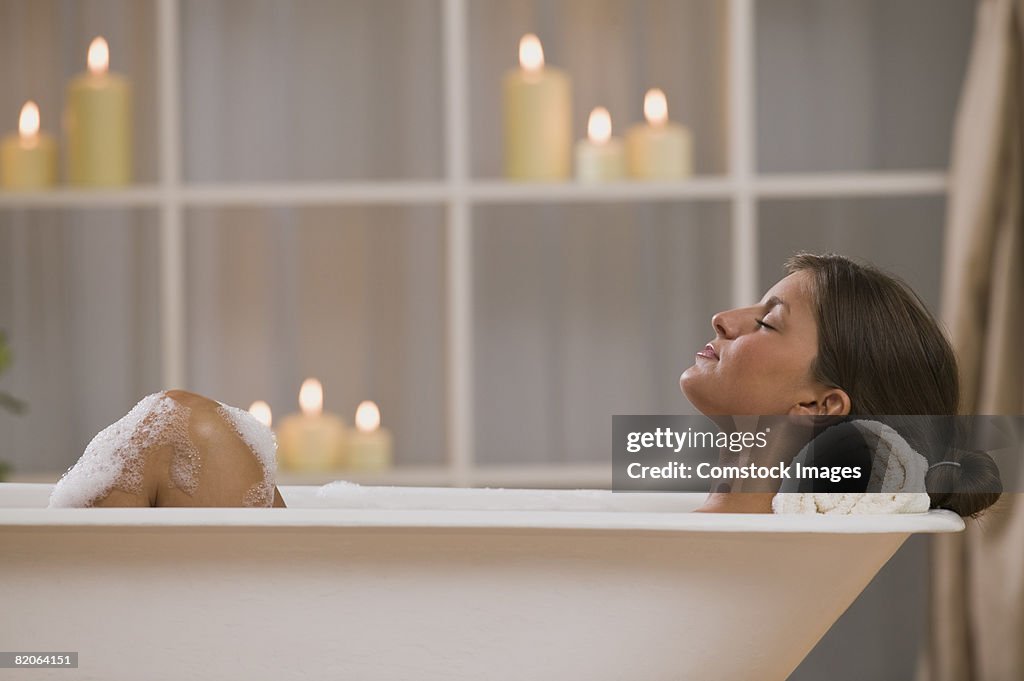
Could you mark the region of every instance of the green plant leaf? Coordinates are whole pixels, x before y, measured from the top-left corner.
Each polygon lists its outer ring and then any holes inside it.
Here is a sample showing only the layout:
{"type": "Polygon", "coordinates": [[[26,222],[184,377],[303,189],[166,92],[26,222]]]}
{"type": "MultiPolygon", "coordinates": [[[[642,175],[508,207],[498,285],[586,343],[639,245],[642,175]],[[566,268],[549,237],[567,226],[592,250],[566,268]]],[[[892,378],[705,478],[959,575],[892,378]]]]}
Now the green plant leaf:
{"type": "Polygon", "coordinates": [[[5,392],[0,392],[0,408],[4,409],[14,414],[21,414],[26,412],[28,407],[27,403],[12,396],[5,392]]]}
{"type": "Polygon", "coordinates": [[[6,336],[0,331],[0,374],[2,374],[6,368],[10,366],[12,359],[12,354],[6,340],[6,336]]]}

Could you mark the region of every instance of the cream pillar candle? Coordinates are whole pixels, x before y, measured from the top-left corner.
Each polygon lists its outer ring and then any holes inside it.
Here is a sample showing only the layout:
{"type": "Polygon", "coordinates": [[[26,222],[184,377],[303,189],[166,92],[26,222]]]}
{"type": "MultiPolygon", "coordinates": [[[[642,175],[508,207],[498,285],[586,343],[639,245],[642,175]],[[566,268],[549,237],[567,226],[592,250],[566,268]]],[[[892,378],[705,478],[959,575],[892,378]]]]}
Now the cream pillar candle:
{"type": "Polygon", "coordinates": [[[272,427],[272,411],[268,403],[262,400],[258,400],[253,402],[248,411],[258,421],[269,428],[272,427]]]}
{"type": "Polygon", "coordinates": [[[644,112],[647,123],[634,126],[627,132],[626,143],[627,164],[630,176],[639,179],[679,179],[691,176],[693,168],[692,151],[692,136],[688,128],[668,122],[666,95],[659,89],[651,89],[645,95],[644,112]]]}
{"type": "Polygon", "coordinates": [[[346,430],[342,422],[334,415],[322,412],[323,396],[322,384],[313,377],[303,382],[299,396],[301,414],[291,414],[283,420],[277,431],[279,464],[284,468],[293,470],[316,471],[334,470],[345,464],[346,430]]]}
{"type": "Polygon", "coordinates": [[[609,112],[603,107],[596,107],[591,113],[588,120],[588,139],[578,141],[576,148],[576,178],[582,182],[616,181],[623,178],[625,174],[625,162],[622,141],[611,136],[612,126],[609,112]]]}
{"type": "Polygon", "coordinates": [[[357,408],[355,419],[356,430],[351,435],[349,441],[349,468],[361,470],[379,470],[389,468],[392,462],[392,438],[390,433],[380,426],[380,411],[373,401],[364,401],[357,408]]]}
{"type": "Polygon", "coordinates": [[[129,184],[132,180],[132,113],[130,84],[125,78],[109,71],[109,47],[101,36],[91,42],[88,53],[88,71],[72,80],[68,85],[65,118],[67,141],[68,180],[72,184],[82,186],[117,186],[129,184]]]}
{"type": "Polygon", "coordinates": [[[570,79],[560,70],[545,66],[542,46],[536,35],[528,34],[521,39],[519,49],[520,68],[506,73],[503,84],[504,98],[504,151],[505,173],[508,178],[520,180],[555,181],[569,179],[571,171],[572,133],[570,79]]]}
{"type": "Polygon", "coordinates": [[[26,190],[47,188],[53,185],[56,179],[56,144],[51,136],[40,130],[40,113],[37,105],[31,99],[23,105],[19,116],[18,133],[5,136],[0,144],[0,186],[6,189],[26,190]]]}

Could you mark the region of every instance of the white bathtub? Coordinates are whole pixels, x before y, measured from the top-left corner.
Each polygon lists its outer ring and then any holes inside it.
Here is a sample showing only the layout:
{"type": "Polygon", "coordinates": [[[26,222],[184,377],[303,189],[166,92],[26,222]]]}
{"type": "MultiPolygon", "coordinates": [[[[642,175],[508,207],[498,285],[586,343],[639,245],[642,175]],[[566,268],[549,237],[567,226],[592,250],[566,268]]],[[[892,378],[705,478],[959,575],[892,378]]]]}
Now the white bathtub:
{"type": "Polygon", "coordinates": [[[5,651],[79,652],[79,670],[0,670],[0,678],[104,679],[171,679],[524,680],[784,680],[911,533],[956,532],[964,528],[961,518],[942,510],[920,515],[831,517],[688,514],[703,495],[400,488],[355,488],[332,508],[316,508],[316,487],[283,487],[288,509],[44,509],[51,485],[1,484],[0,493],[0,640],[5,651]]]}

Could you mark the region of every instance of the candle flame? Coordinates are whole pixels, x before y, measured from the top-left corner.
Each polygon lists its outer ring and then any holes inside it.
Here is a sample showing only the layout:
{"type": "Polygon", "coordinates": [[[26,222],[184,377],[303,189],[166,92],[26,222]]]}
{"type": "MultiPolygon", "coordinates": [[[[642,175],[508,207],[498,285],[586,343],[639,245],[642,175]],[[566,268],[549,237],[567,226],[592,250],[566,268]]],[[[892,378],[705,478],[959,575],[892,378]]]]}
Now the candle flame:
{"type": "Polygon", "coordinates": [[[299,395],[300,408],[305,416],[318,416],[322,413],[323,401],[323,390],[322,385],[316,378],[307,378],[302,384],[299,395]]]}
{"type": "Polygon", "coordinates": [[[87,62],[90,73],[97,75],[101,75],[107,72],[109,67],[109,49],[107,41],[102,36],[97,36],[91,43],[88,49],[87,62]]]}
{"type": "Polygon", "coordinates": [[[668,121],[667,104],[665,95],[663,91],[657,88],[653,88],[646,93],[644,101],[644,114],[646,119],[651,125],[658,126],[664,125],[668,121]]]}
{"type": "Polygon", "coordinates": [[[538,37],[533,34],[526,34],[521,39],[519,45],[519,59],[521,67],[526,71],[530,73],[536,73],[542,70],[544,66],[544,55],[542,46],[538,37]]]}
{"type": "Polygon", "coordinates": [[[356,411],[355,420],[357,430],[364,433],[376,431],[380,425],[381,415],[378,407],[373,401],[364,401],[359,404],[356,411]]]}
{"type": "Polygon", "coordinates": [[[604,144],[608,142],[611,136],[612,127],[610,115],[607,109],[603,107],[596,107],[591,111],[588,121],[588,137],[591,142],[597,144],[604,144]]]}
{"type": "Polygon", "coordinates": [[[19,134],[22,138],[33,137],[38,134],[40,127],[40,114],[39,109],[34,101],[28,100],[22,107],[19,118],[19,134]]]}
{"type": "Polygon", "coordinates": [[[272,424],[272,412],[270,407],[267,402],[260,400],[256,400],[249,408],[249,413],[258,421],[269,428],[272,424]]]}

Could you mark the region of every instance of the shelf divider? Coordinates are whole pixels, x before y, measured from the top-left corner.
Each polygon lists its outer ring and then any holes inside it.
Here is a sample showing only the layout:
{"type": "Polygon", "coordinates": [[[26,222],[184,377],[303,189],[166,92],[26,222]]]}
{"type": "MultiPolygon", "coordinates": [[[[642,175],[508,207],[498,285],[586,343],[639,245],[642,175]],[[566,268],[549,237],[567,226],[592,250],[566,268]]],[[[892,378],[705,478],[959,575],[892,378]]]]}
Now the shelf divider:
{"type": "Polygon", "coordinates": [[[467,63],[468,57],[467,15],[468,6],[465,0],[445,0],[443,10],[446,154],[445,165],[449,192],[446,233],[447,265],[446,269],[447,329],[446,349],[447,371],[448,462],[451,468],[452,484],[456,486],[468,486],[471,482],[473,463],[473,407],[472,230],[467,188],[469,178],[468,130],[470,122],[467,63]]]}
{"type": "Polygon", "coordinates": [[[757,255],[758,242],[756,198],[753,183],[756,165],[755,77],[754,44],[754,0],[730,0],[728,9],[729,77],[729,150],[730,174],[734,182],[734,193],[732,199],[732,294],[734,306],[750,305],[758,299],[759,279],[757,255]]]}
{"type": "Polygon", "coordinates": [[[160,307],[162,336],[162,381],[164,389],[188,387],[186,383],[185,280],[185,255],[183,209],[180,198],[182,143],[179,115],[181,109],[179,51],[179,0],[160,0],[158,7],[157,53],[159,74],[158,103],[159,112],[160,254],[160,307]]]}

